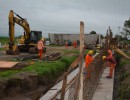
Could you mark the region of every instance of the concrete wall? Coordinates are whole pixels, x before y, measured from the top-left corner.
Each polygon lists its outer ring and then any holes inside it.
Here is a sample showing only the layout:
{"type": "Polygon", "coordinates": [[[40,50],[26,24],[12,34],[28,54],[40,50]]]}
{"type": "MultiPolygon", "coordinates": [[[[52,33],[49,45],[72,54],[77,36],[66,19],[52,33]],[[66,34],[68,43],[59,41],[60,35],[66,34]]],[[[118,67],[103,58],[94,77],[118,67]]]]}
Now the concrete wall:
{"type": "MultiPolygon", "coordinates": [[[[80,34],[54,34],[50,33],[48,34],[51,41],[50,42],[54,44],[64,45],[66,41],[71,41],[72,42],[76,40],[80,40],[80,34]]],[[[85,44],[96,44],[98,42],[99,44],[99,35],[97,34],[85,34],[84,38],[85,40],[85,44]]]]}

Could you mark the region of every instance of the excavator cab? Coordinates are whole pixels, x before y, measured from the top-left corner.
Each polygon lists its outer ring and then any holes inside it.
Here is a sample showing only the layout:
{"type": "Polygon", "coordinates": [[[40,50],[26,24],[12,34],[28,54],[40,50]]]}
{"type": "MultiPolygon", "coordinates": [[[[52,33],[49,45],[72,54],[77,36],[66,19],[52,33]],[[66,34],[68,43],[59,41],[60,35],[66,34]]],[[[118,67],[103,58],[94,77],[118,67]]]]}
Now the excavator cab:
{"type": "Polygon", "coordinates": [[[30,34],[30,43],[36,43],[40,40],[42,36],[42,32],[40,31],[31,31],[30,34]]]}
{"type": "MultiPolygon", "coordinates": [[[[19,40],[18,50],[21,52],[29,52],[30,54],[34,54],[38,52],[37,45],[38,41],[41,39],[42,35],[42,31],[31,31],[29,35],[31,35],[29,37],[31,38],[27,39],[25,38],[27,37],[21,36],[21,38],[19,40]]],[[[44,48],[43,52],[45,53],[46,52],[46,48],[44,48]]]]}
{"type": "MultiPolygon", "coordinates": [[[[29,46],[31,47],[29,48],[29,53],[33,54],[34,53],[38,52],[38,49],[37,49],[37,43],[38,43],[38,41],[42,38],[42,32],[41,31],[32,31],[30,32],[29,46]],[[34,45],[36,45],[34,46],[34,45]],[[35,47],[35,48],[34,48],[35,47]]],[[[44,54],[46,52],[46,48],[43,49],[44,54]]],[[[44,41],[43,41],[43,44],[44,44],[44,41]]]]}

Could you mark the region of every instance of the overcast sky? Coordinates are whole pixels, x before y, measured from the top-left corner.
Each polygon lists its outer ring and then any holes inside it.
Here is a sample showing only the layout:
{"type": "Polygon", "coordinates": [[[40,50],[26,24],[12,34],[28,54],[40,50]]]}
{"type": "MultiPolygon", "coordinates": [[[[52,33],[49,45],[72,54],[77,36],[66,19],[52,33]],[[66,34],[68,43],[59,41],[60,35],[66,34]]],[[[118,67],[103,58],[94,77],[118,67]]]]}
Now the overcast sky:
{"type": "MultiPolygon", "coordinates": [[[[3,35],[8,36],[8,28],[9,30],[8,23],[8,16],[9,12],[11,9],[16,13],[23,17],[24,18],[26,18],[30,26],[31,30],[37,30],[42,31],[44,36],[47,37],[49,32],[50,33],[79,33],[80,29],[80,21],[84,21],[85,27],[85,33],[88,33],[92,31],[96,31],[98,33],[105,35],[109,25],[111,28],[114,34],[118,33],[119,31],[118,26],[123,27],[123,25],[124,21],[129,19],[130,15],[130,0],[0,0],[0,35],[3,35]]],[[[23,28],[17,25],[15,25],[15,34],[18,35],[23,35],[23,28]]]]}

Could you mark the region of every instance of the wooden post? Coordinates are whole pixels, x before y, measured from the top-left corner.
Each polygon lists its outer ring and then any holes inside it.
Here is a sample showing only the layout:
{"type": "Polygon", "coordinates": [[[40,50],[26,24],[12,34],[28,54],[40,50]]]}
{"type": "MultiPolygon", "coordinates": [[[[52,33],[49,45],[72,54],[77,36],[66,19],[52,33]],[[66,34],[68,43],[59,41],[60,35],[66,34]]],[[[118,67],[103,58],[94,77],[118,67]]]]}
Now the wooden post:
{"type": "Polygon", "coordinates": [[[68,73],[66,72],[64,75],[63,84],[62,85],[61,96],[61,100],[64,100],[65,93],[67,82],[67,77],[68,73]]]}
{"type": "Polygon", "coordinates": [[[79,72],[80,76],[79,75],[80,78],[80,82],[79,93],[79,97],[78,95],[79,99],[79,100],[83,100],[83,74],[82,76],[83,70],[83,65],[84,51],[83,53],[84,45],[84,22],[81,21],[80,24],[80,44],[81,42],[80,47],[80,54],[81,52],[83,56],[81,60],[82,60],[79,65],[80,69],[79,71],[81,72],[79,72]]]}
{"type": "Polygon", "coordinates": [[[84,49],[83,51],[84,47],[84,22],[81,21],[80,24],[80,51],[81,59],[79,64],[79,68],[78,79],[76,85],[75,93],[74,100],[83,100],[83,74],[82,76],[83,68],[83,63],[84,53],[84,49]]]}
{"type": "Polygon", "coordinates": [[[81,53],[84,47],[84,22],[81,21],[80,24],[80,53],[81,53]]]}

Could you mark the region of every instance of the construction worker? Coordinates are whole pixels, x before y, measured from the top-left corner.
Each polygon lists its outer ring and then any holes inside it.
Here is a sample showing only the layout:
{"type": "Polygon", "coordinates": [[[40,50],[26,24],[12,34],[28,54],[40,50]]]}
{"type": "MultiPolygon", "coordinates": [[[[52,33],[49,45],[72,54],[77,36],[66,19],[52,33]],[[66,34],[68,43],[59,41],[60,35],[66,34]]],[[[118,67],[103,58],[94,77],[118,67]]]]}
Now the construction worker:
{"type": "Polygon", "coordinates": [[[68,48],[68,43],[67,40],[65,46],[66,44],[66,48],[68,48]]]}
{"type": "Polygon", "coordinates": [[[43,43],[44,39],[42,37],[38,42],[38,51],[40,59],[42,59],[43,52],[44,44],[43,43]]]}
{"type": "Polygon", "coordinates": [[[115,69],[116,63],[116,62],[113,56],[109,55],[108,57],[104,56],[101,58],[104,60],[107,62],[108,62],[108,66],[110,67],[110,71],[108,76],[105,77],[108,78],[112,78],[114,67],[115,69]]]}
{"type": "Polygon", "coordinates": [[[100,51],[100,46],[97,46],[96,51],[98,54],[100,51]]]}
{"type": "Polygon", "coordinates": [[[74,48],[78,47],[77,46],[77,42],[75,40],[73,43],[74,48]]]}
{"type": "Polygon", "coordinates": [[[86,74],[86,78],[90,78],[91,74],[91,68],[88,67],[91,63],[93,60],[93,51],[91,49],[86,56],[85,58],[85,62],[86,72],[87,76],[86,74]]]}
{"type": "Polygon", "coordinates": [[[113,56],[112,50],[108,49],[107,51],[108,55],[109,56],[113,56]]]}
{"type": "MultiPolygon", "coordinates": [[[[113,58],[113,55],[112,50],[108,49],[107,52],[108,53],[107,57],[110,58],[108,57],[112,58],[111,57],[113,58]]],[[[111,63],[109,62],[107,62],[107,64],[109,67],[111,63]]]]}

